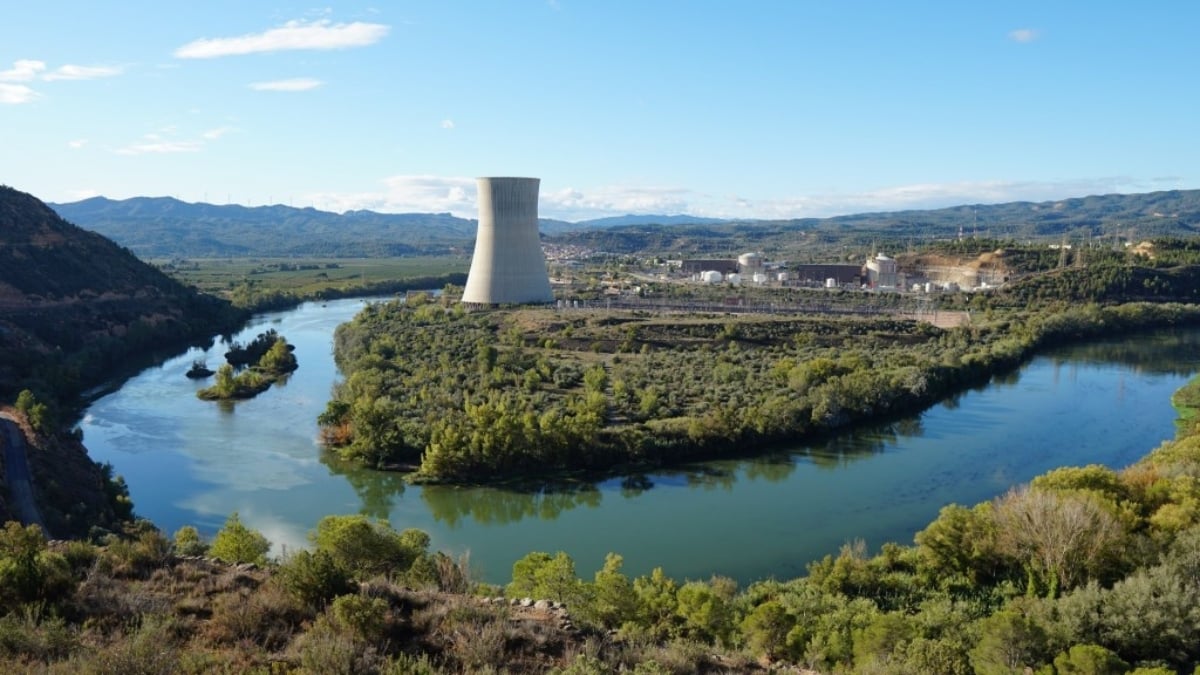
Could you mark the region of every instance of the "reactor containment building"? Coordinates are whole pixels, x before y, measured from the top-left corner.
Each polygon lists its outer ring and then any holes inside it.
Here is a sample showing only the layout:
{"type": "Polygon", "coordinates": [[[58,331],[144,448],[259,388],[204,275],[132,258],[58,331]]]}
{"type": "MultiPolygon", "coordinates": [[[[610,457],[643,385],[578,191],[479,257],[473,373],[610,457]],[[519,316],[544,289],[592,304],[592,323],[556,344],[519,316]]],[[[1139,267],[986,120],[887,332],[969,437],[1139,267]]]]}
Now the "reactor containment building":
{"type": "Polygon", "coordinates": [[[540,178],[484,177],[477,179],[479,221],[473,257],[462,299],[462,303],[475,305],[542,304],[554,301],[538,231],[538,195],[540,178]]]}

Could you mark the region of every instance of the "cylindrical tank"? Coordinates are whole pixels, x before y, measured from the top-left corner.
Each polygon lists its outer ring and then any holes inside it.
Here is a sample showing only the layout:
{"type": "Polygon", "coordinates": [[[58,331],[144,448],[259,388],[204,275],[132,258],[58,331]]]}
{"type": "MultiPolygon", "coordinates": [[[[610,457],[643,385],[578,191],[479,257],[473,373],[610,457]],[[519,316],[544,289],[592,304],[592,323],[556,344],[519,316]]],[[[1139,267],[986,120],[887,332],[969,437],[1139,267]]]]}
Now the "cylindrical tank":
{"type": "Polygon", "coordinates": [[[726,281],[733,285],[737,285],[741,283],[742,278],[740,274],[736,273],[729,273],[726,277],[726,281]]]}
{"type": "Polygon", "coordinates": [[[477,179],[479,221],[473,259],[462,298],[463,303],[492,305],[501,304],[550,303],[554,300],[538,233],[538,194],[540,178],[485,177],[477,179]]]}
{"type": "Polygon", "coordinates": [[[768,277],[765,273],[757,272],[752,275],[753,283],[761,285],[767,283],[768,277]]]}
{"type": "Polygon", "coordinates": [[[761,254],[753,252],[740,254],[738,258],[739,268],[743,271],[757,269],[762,266],[762,262],[763,262],[761,254]]]}
{"type": "Polygon", "coordinates": [[[825,284],[825,288],[836,288],[838,284],[837,283],[837,279],[831,277],[826,279],[825,284]]]}
{"type": "Polygon", "coordinates": [[[706,283],[718,283],[722,281],[723,277],[720,271],[709,270],[701,273],[701,280],[706,283]]]}
{"type": "Polygon", "coordinates": [[[779,272],[777,275],[777,281],[781,282],[785,282],[789,281],[790,277],[789,272],[779,272]]]}

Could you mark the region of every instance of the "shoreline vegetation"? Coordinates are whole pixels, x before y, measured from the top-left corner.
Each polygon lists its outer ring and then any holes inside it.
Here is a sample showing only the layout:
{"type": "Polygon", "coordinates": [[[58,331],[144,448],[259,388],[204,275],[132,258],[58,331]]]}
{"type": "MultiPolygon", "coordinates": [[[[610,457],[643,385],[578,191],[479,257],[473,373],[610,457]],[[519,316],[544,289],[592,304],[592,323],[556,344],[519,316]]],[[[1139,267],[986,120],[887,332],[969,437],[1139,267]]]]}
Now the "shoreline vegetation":
{"type": "Polygon", "coordinates": [[[409,302],[374,303],[336,331],[334,356],[345,377],[319,420],[324,442],[342,457],[377,469],[415,468],[408,478],[424,482],[486,483],[614,473],[737,454],[845,428],[865,420],[919,410],[1021,364],[1040,349],[1062,343],[1151,328],[1200,324],[1200,305],[1135,303],[1110,306],[1057,304],[1041,310],[983,311],[969,326],[947,329],[886,317],[862,318],[650,315],[644,312],[579,312],[531,308],[474,312],[413,295],[409,302]]]}
{"type": "MultiPolygon", "coordinates": [[[[622,571],[622,556],[611,552],[592,579],[580,579],[566,553],[532,552],[514,564],[510,583],[496,587],[472,581],[468,561],[429,550],[429,535],[356,515],[325,517],[309,535],[310,548],[268,559],[270,541],[232,514],[211,542],[186,526],[169,539],[146,521],[130,522],[123,533],[88,541],[47,542],[38,528],[9,523],[0,534],[0,664],[7,670],[45,669],[49,672],[161,672],[552,673],[561,675],[802,672],[948,674],[1028,672],[1160,675],[1194,671],[1200,656],[1200,424],[1193,422],[1134,464],[1118,471],[1095,465],[1054,469],[987,503],[947,506],[910,544],[887,543],[873,556],[861,540],[808,565],[808,575],[788,580],[763,579],[742,588],[728,578],[677,581],[658,570],[632,579],[622,571]]],[[[1200,375],[1182,389],[1200,388],[1200,375]]]]}
{"type": "Polygon", "coordinates": [[[298,365],[293,346],[272,329],[257,336],[252,342],[244,346],[235,342],[225,356],[227,361],[217,369],[213,385],[196,391],[196,396],[204,400],[228,401],[249,399],[266,390],[273,384],[297,369],[298,365]],[[236,368],[248,366],[253,364],[238,374],[236,368]]]}

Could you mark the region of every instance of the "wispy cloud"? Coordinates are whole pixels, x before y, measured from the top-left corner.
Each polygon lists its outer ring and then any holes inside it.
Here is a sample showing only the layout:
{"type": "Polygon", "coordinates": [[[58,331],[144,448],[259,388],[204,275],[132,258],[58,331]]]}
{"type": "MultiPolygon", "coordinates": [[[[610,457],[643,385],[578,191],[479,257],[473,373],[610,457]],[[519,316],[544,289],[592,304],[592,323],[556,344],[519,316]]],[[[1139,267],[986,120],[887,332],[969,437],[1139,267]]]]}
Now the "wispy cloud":
{"type": "Polygon", "coordinates": [[[1040,36],[1040,31],[1030,28],[1020,28],[1010,31],[1008,34],[1009,39],[1019,43],[1028,43],[1037,40],[1040,36]]]}
{"type": "Polygon", "coordinates": [[[426,175],[399,175],[386,178],[382,181],[383,189],[375,192],[345,193],[321,193],[306,195],[305,199],[318,208],[338,212],[367,209],[383,212],[422,212],[443,213],[448,212],[461,217],[474,217],[476,213],[476,182],[474,178],[460,177],[445,177],[426,175]]]}
{"type": "Polygon", "coordinates": [[[14,61],[12,68],[0,72],[0,82],[17,82],[30,81],[36,78],[38,74],[46,69],[46,64],[42,61],[26,59],[14,61]]]}
{"type": "MultiPolygon", "coordinates": [[[[764,198],[709,194],[683,187],[664,186],[660,187],[608,186],[541,190],[539,211],[542,217],[576,221],[624,214],[689,215],[748,220],[777,220],[949,207],[965,204],[1023,201],[1050,201],[1093,194],[1139,191],[1151,187],[1161,190],[1163,186],[1119,176],[1057,181],[987,181],[909,184],[853,193],[809,194],[764,198]]],[[[338,212],[365,209],[383,212],[448,212],[461,217],[473,218],[478,214],[475,178],[420,175],[399,175],[382,180],[382,189],[374,192],[308,194],[303,198],[318,208],[338,212]]]]}
{"type": "Polygon", "coordinates": [[[444,129],[451,130],[455,128],[455,124],[453,120],[449,119],[443,119],[440,124],[441,128],[444,129]]]}
{"type": "Polygon", "coordinates": [[[42,76],[43,80],[49,81],[64,80],[85,80],[116,76],[123,72],[122,68],[111,66],[85,66],[69,64],[60,67],[53,71],[42,76]]]}
{"type": "Polygon", "coordinates": [[[293,78],[287,79],[253,83],[247,86],[252,89],[258,91],[270,91],[293,92],[307,91],[322,86],[323,82],[319,80],[311,78],[293,78]]]}
{"type": "Polygon", "coordinates": [[[216,140],[229,133],[236,130],[234,127],[228,126],[224,126],[211,129],[204,132],[200,135],[206,140],[216,140]]]}
{"type": "Polygon", "coordinates": [[[199,152],[207,145],[236,130],[234,127],[226,126],[213,128],[202,132],[197,135],[188,134],[181,138],[175,125],[169,125],[154,132],[146,134],[139,140],[116,149],[116,154],[124,155],[167,154],[199,152]]]}
{"type": "Polygon", "coordinates": [[[17,104],[28,103],[40,97],[40,94],[26,85],[14,84],[0,83],[0,104],[17,104]]]}
{"type": "Polygon", "coordinates": [[[208,58],[292,50],[331,50],[367,46],[377,42],[387,35],[390,27],[383,24],[359,22],[335,24],[326,19],[310,21],[290,21],[280,27],[270,29],[264,32],[224,38],[201,38],[175,49],[174,56],[178,58],[208,58]]]}
{"type": "Polygon", "coordinates": [[[74,149],[80,149],[86,146],[88,142],[86,139],[76,139],[74,140],[70,140],[67,144],[69,148],[74,149]]]}
{"type": "Polygon", "coordinates": [[[202,148],[202,142],[193,140],[178,140],[174,141],[162,140],[151,140],[128,145],[116,150],[117,154],[126,155],[157,154],[163,154],[197,152],[202,148]]]}
{"type": "Polygon", "coordinates": [[[598,217],[636,213],[645,214],[662,214],[666,215],[688,213],[697,195],[687,188],[669,187],[602,186],[597,188],[583,190],[570,187],[543,193],[540,200],[545,216],[570,220],[582,220],[598,217]]]}

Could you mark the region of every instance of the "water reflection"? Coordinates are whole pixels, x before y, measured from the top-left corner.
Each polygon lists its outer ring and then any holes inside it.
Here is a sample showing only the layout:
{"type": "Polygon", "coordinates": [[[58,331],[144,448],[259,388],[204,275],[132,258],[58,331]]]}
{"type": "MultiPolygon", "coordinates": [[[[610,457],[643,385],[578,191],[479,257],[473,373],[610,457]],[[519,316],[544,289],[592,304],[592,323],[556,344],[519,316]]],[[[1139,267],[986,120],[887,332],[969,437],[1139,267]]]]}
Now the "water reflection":
{"type": "Polygon", "coordinates": [[[1057,364],[1123,364],[1135,372],[1156,375],[1189,376],[1195,368],[1186,355],[1200,352],[1200,331],[1179,329],[1143,334],[1132,340],[1128,337],[1099,341],[1051,350],[1046,355],[1057,364]]]}
{"type": "Polygon", "coordinates": [[[334,453],[322,450],[320,460],[328,467],[330,475],[344,477],[361,502],[359,513],[370,518],[387,520],[395,507],[397,499],[404,494],[407,484],[403,475],[397,473],[371,470],[341,459],[334,453]]]}
{"type": "Polygon", "coordinates": [[[452,528],[457,527],[468,519],[476,523],[494,525],[515,523],[524,519],[554,520],[567,511],[582,507],[594,509],[601,505],[602,493],[596,484],[579,483],[554,485],[542,490],[524,491],[489,488],[467,488],[439,485],[424,486],[421,491],[421,498],[429,508],[434,519],[452,528]]]}

